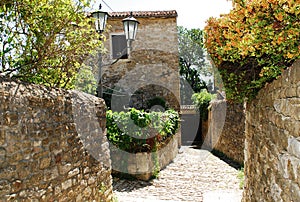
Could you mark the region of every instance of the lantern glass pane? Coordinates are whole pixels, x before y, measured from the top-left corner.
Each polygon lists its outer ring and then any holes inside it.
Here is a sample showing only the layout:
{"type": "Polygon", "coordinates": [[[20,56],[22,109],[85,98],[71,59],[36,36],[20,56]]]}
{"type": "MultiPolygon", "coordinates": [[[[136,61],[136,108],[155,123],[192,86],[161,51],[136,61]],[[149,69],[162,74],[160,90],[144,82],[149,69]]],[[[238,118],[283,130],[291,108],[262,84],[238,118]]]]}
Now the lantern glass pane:
{"type": "Polygon", "coordinates": [[[138,22],[135,20],[127,19],[123,21],[124,29],[127,41],[128,40],[135,40],[137,29],[138,22]]]}
{"type": "Polygon", "coordinates": [[[104,31],[107,18],[107,13],[105,12],[104,12],[99,11],[95,12],[92,14],[95,19],[95,23],[96,29],[99,33],[100,32],[104,31]]]}

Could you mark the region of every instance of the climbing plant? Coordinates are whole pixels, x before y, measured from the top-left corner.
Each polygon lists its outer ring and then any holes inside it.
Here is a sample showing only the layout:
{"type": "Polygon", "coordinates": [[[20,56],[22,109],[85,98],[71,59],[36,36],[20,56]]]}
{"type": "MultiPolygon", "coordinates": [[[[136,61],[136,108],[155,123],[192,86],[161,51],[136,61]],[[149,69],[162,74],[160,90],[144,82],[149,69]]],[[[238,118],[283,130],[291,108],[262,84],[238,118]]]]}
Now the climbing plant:
{"type": "Polygon", "coordinates": [[[235,101],[242,101],[246,98],[250,99],[254,98],[258,91],[267,83],[277,78],[286,67],[291,65],[296,59],[300,57],[300,24],[299,20],[300,16],[300,2],[293,0],[240,0],[235,2],[235,7],[229,13],[219,18],[210,18],[205,29],[205,43],[206,47],[221,75],[225,86],[227,99],[235,101]]]}

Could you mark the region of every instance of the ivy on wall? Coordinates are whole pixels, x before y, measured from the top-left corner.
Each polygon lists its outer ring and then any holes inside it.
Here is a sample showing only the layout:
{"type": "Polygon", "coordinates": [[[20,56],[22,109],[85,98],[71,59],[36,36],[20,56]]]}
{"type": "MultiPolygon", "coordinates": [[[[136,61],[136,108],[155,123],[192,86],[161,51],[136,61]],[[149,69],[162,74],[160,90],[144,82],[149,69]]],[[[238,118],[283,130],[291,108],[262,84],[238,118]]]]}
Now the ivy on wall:
{"type": "Polygon", "coordinates": [[[230,13],[218,18],[210,18],[205,29],[205,43],[206,47],[221,75],[223,80],[227,98],[229,100],[242,102],[245,98],[252,99],[265,84],[275,79],[281,74],[282,70],[291,65],[296,59],[300,57],[300,2],[293,0],[245,0],[243,1],[235,1],[235,6],[230,13]]]}

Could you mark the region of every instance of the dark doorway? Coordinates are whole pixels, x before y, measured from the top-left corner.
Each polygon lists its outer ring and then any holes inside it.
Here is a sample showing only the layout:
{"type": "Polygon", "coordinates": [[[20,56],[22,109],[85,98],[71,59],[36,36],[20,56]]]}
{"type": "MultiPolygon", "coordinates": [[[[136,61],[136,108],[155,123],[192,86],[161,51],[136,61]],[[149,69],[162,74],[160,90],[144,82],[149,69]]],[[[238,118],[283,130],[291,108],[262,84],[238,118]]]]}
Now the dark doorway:
{"type": "Polygon", "coordinates": [[[199,112],[192,108],[188,108],[182,107],[181,112],[182,113],[181,118],[181,129],[182,145],[188,146],[189,145],[200,145],[202,141],[201,136],[201,125],[199,112]]]}

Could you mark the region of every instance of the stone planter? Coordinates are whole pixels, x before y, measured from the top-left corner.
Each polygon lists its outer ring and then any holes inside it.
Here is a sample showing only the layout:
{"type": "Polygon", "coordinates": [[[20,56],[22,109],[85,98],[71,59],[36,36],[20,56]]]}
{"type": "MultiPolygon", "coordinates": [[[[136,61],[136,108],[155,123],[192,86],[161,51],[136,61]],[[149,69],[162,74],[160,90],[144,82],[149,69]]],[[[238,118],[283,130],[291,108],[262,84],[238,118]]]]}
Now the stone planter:
{"type": "Polygon", "coordinates": [[[165,168],[176,156],[178,152],[179,146],[180,132],[178,132],[170,138],[166,145],[165,145],[156,152],[149,153],[145,152],[139,153],[129,153],[116,148],[115,146],[111,145],[111,157],[113,173],[114,174],[129,176],[142,180],[148,181],[154,174],[157,168],[156,162],[158,162],[160,170],[161,169],[165,168]]]}

